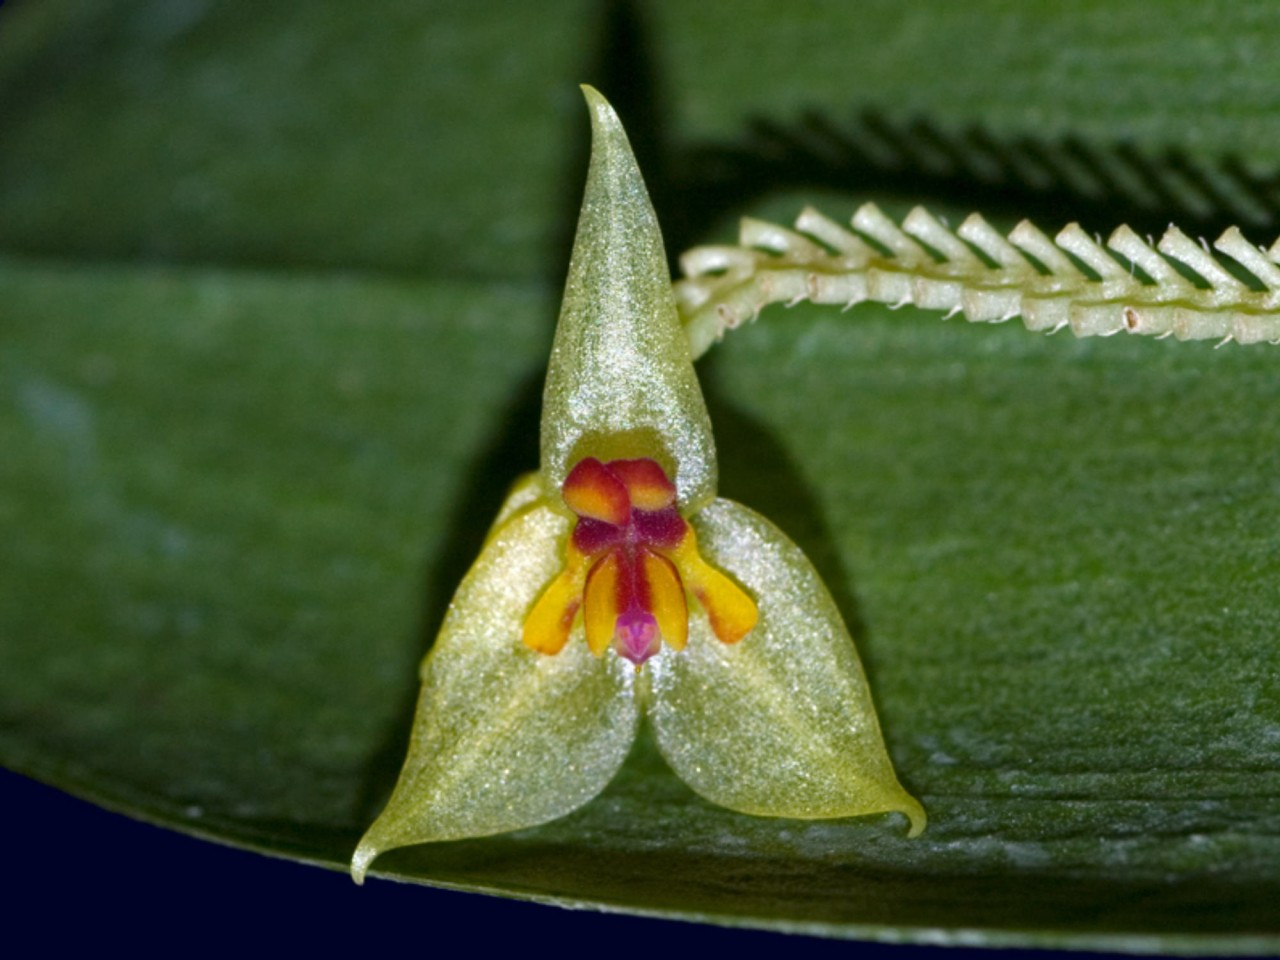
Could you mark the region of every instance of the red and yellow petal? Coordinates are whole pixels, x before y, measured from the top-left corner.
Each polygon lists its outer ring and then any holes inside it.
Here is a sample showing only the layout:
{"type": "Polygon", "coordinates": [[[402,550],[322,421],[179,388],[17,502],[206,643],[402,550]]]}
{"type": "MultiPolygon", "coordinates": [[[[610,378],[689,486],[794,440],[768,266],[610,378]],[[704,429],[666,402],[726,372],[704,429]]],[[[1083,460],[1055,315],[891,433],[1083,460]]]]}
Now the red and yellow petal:
{"type": "Polygon", "coordinates": [[[601,521],[616,526],[623,526],[630,520],[631,502],[626,485],[596,458],[587,458],[578,462],[567,477],[562,487],[562,495],[567,506],[580,517],[601,521]]]}
{"type": "Polygon", "coordinates": [[[651,459],[612,460],[606,467],[625,485],[632,506],[638,510],[653,511],[663,510],[676,505],[676,489],[660,465],[651,459]]]}
{"type": "Polygon", "coordinates": [[[655,654],[664,640],[675,649],[682,649],[687,641],[688,613],[684,589],[673,563],[658,554],[642,549],[632,552],[619,550],[610,552],[592,567],[584,589],[584,623],[588,648],[599,657],[612,643],[619,654],[639,665],[655,654]]]}

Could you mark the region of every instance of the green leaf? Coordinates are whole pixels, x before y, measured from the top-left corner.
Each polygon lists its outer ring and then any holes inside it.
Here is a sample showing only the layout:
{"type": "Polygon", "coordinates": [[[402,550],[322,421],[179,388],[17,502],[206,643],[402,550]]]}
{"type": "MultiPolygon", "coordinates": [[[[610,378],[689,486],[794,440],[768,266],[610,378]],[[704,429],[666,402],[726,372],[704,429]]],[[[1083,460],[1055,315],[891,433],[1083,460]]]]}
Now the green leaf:
{"type": "MultiPolygon", "coordinates": [[[[1268,54],[1279,16],[1271,4],[1008,4],[649,4],[604,16],[593,4],[445,8],[405,1],[373,19],[342,4],[75,4],[49,0],[0,10],[0,551],[0,761],[145,820],[341,869],[391,789],[407,742],[420,660],[513,478],[537,464],[538,398],[582,180],[586,135],[576,83],[594,81],[628,124],[671,252],[728,236],[740,212],[787,218],[807,199],[839,218],[868,198],[894,213],[914,203],[1107,230],[1123,219],[1146,231],[1173,219],[1197,233],[1238,220],[1255,242],[1279,233],[1270,185],[1280,156],[1280,62],[1268,54]]],[[[706,804],[666,768],[644,735],[604,795],[567,818],[514,834],[391,852],[377,866],[400,877],[518,896],[845,937],[1191,952],[1280,950],[1280,692],[1276,601],[1276,351],[1113,339],[1087,343],[867,308],[844,313],[775,310],[715,349],[700,369],[717,438],[722,493],[769,517],[810,556],[855,634],[895,769],[931,816],[924,836],[908,841],[892,818],[817,823],[745,817],[706,804]]]]}

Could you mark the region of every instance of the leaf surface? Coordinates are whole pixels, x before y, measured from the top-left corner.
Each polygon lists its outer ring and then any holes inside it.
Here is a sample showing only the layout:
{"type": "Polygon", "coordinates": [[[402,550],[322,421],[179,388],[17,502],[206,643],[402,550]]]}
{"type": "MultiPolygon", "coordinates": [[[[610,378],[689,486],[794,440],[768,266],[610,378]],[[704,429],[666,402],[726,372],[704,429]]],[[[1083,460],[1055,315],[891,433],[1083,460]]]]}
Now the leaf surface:
{"type": "MultiPolygon", "coordinates": [[[[86,8],[58,1],[7,5],[0,15],[0,630],[0,761],[132,815],[266,851],[341,867],[388,794],[405,749],[421,658],[513,479],[536,464],[540,389],[583,175],[586,135],[576,83],[595,82],[627,123],[671,251],[728,237],[739,213],[787,218],[810,199],[838,218],[870,198],[895,214],[914,203],[1107,230],[1123,219],[1146,231],[1175,219],[1197,233],[1239,222],[1257,242],[1279,233],[1271,188],[1280,156],[1280,64],[1266,48],[1279,16],[1272,5],[1092,3],[1061,12],[1040,4],[774,4],[512,7],[509,17],[405,2],[375,21],[340,5],[113,3],[86,8]]],[[[805,308],[771,311],[699,364],[718,445],[722,493],[771,518],[814,561],[857,640],[895,769],[931,817],[925,835],[908,841],[893,819],[816,822],[749,818],[707,804],[667,770],[644,735],[604,794],[568,818],[516,834],[396,851],[377,864],[393,876],[518,896],[837,936],[1183,952],[1280,950],[1280,681],[1276,530],[1279,355],[1270,349],[1032,337],[1014,326],[983,328],[866,307],[843,315],[805,308]]]]}

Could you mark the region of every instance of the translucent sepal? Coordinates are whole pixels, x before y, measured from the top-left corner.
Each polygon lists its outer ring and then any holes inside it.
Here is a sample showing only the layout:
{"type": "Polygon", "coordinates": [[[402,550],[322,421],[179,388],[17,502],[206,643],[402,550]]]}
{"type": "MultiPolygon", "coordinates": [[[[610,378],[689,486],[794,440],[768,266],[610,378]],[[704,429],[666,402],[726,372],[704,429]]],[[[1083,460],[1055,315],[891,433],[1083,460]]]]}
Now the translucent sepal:
{"type": "Polygon", "coordinates": [[[749,814],[809,819],[853,816],[896,811],[907,815],[913,837],[925,828],[923,807],[899,785],[884,744],[865,677],[843,619],[818,575],[804,554],[766,519],[733,502],[718,499],[693,520],[704,556],[739,582],[756,598],[759,618],[755,628],[737,645],[717,641],[704,617],[691,617],[688,646],[678,654],[667,652],[650,662],[652,693],[648,710],[661,751],[679,777],[713,803],[749,814]]]}
{"type": "Polygon", "coordinates": [[[635,669],[618,658],[596,659],[579,639],[555,656],[544,656],[525,647],[521,639],[523,620],[537,596],[561,566],[570,523],[543,500],[530,500],[527,481],[512,491],[522,505],[500,512],[506,518],[490,535],[481,554],[456,592],[433,650],[423,663],[421,692],[409,752],[391,800],[359,844],[352,862],[352,876],[360,883],[375,857],[387,850],[412,844],[502,833],[546,822],[571,812],[597,795],[615,774],[634,740],[638,713],[633,691],[635,669]]]}
{"type": "Polygon", "coordinates": [[[690,513],[715,497],[716,459],[710,422],[692,364],[688,343],[679,321],[664,249],[655,214],[625,133],[614,111],[597,91],[584,86],[592,121],[592,158],[545,388],[541,433],[541,472],[548,485],[559,488],[574,465],[588,456],[604,461],[650,457],[675,481],[682,512],[690,513]]]}

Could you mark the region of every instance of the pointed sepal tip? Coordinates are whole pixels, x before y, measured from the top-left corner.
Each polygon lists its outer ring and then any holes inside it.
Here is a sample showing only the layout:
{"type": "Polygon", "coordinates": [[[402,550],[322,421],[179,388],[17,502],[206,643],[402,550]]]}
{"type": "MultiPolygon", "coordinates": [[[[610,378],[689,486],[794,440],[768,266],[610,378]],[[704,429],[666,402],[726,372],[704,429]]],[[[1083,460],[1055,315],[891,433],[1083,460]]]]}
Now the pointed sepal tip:
{"type": "Polygon", "coordinates": [[[647,457],[657,462],[675,482],[682,512],[689,513],[712,501],[716,492],[717,466],[711,426],[677,310],[657,218],[622,124],[608,102],[595,89],[583,86],[592,121],[592,153],[574,247],[544,392],[540,470],[549,487],[560,488],[575,464],[590,456],[606,461],[647,457]]]}

